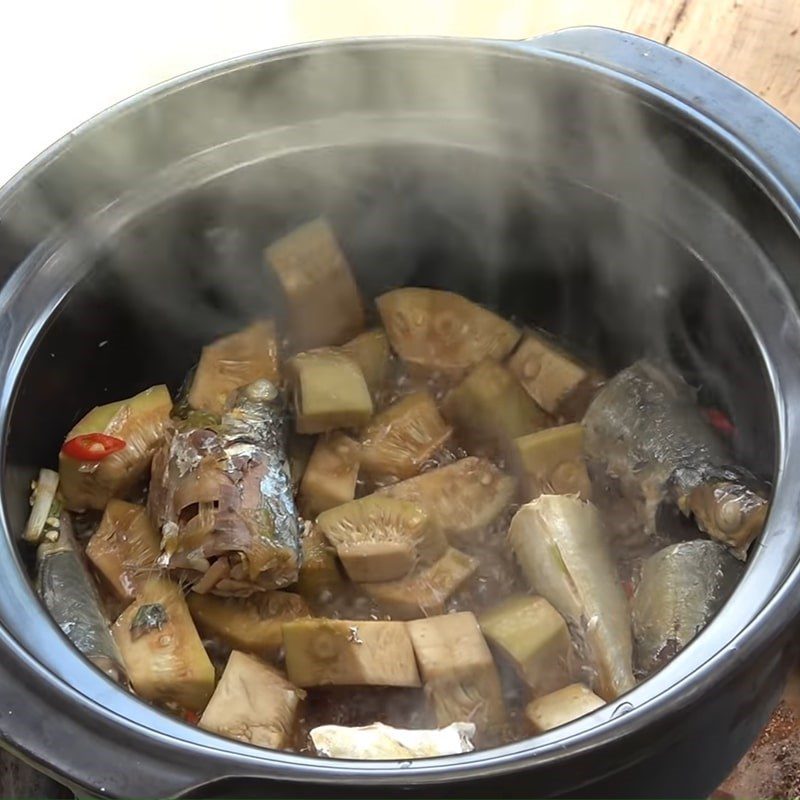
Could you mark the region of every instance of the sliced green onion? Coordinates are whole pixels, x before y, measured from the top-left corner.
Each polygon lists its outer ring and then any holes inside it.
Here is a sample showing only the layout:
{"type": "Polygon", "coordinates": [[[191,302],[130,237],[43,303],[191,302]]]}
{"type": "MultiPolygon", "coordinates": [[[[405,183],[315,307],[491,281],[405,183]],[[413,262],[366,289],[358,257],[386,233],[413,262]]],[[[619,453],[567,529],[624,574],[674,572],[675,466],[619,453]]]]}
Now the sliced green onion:
{"type": "Polygon", "coordinates": [[[59,509],[51,510],[54,505],[61,506],[55,498],[59,482],[59,474],[49,469],[41,469],[32,497],[32,509],[25,529],[23,533],[23,539],[28,542],[38,543],[42,540],[47,522],[50,517],[58,518],[59,509]]]}

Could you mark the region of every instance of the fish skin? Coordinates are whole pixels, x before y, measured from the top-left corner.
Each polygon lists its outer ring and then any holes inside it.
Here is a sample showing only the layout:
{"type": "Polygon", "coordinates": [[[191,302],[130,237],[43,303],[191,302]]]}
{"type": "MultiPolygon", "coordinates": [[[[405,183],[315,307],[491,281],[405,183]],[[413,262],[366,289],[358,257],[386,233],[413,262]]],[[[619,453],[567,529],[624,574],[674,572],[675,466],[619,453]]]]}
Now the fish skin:
{"type": "MultiPolygon", "coordinates": [[[[662,502],[673,503],[686,515],[690,512],[690,496],[697,487],[719,483],[739,485],[745,495],[759,497],[755,479],[743,469],[732,464],[732,456],[725,444],[700,413],[694,391],[671,366],[642,359],[612,377],[590,405],[583,419],[585,433],[584,446],[590,475],[598,490],[594,496],[604,511],[608,510],[620,524],[613,525],[618,545],[633,553],[664,543],[658,532],[657,515],[662,502]]],[[[716,538],[722,538],[707,524],[708,533],[716,538]]]]}
{"type": "Polygon", "coordinates": [[[743,570],[743,565],[722,544],[704,539],[676,543],[660,550],[644,561],[632,605],[636,666],[646,676],[663,666],[692,640],[710,621],[730,596],[743,570]]]}
{"type": "Polygon", "coordinates": [[[286,447],[288,428],[283,396],[271,382],[262,379],[238,391],[223,415],[216,420],[200,418],[201,427],[192,426],[192,415],[175,429],[154,461],[148,508],[162,535],[162,564],[178,572],[193,584],[217,559],[226,558],[229,563],[213,586],[202,589],[218,594],[246,596],[254,592],[280,588],[297,581],[301,557],[299,520],[293,497],[286,447]],[[217,509],[205,508],[188,521],[181,520],[181,512],[194,503],[217,503],[217,509]],[[240,552],[248,556],[244,562],[237,557],[240,552]]]}
{"type": "Polygon", "coordinates": [[[597,672],[597,693],[607,700],[614,699],[635,685],[632,669],[633,644],[629,606],[616,570],[597,510],[593,505],[574,496],[543,495],[521,507],[512,520],[509,538],[525,577],[534,592],[548,600],[566,620],[579,647],[597,672]]]}
{"type": "Polygon", "coordinates": [[[119,682],[124,681],[125,673],[120,654],[112,637],[109,624],[102,610],[99,594],[85,565],[76,542],[70,512],[64,511],[60,514],[59,537],[55,542],[45,541],[37,548],[36,563],[36,590],[57,625],[83,655],[111,678],[119,682]]]}

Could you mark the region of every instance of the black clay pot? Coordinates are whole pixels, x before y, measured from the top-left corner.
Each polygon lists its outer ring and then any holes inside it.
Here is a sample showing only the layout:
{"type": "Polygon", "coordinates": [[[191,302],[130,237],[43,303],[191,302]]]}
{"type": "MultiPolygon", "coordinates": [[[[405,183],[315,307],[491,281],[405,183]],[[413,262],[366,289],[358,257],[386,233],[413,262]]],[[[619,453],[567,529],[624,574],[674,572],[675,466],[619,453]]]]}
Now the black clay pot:
{"type": "Polygon", "coordinates": [[[575,29],[525,43],[442,40],[366,40],[305,46],[251,56],[179,78],[113,108],[56,144],[0,192],[0,327],[2,510],[0,553],[0,731],[6,746],[82,793],[125,797],[218,796],[345,797],[707,796],[743,754],[772,710],[794,653],[793,632],[799,613],[800,321],[795,300],[800,290],[800,131],[753,95],[683,55],[634,36],[598,29],[575,29]],[[701,399],[721,406],[734,418],[740,459],[775,485],[769,522],[734,596],[710,626],[669,666],[616,703],[542,737],[465,756],[410,762],[335,762],[252,748],[185,726],[112,685],[74,650],[40,606],[29,581],[30,554],[17,544],[27,510],[28,484],[39,466],[52,465],[65,430],[88,407],[162,381],[176,388],[203,343],[266,310],[281,316],[279,294],[261,258],[262,247],[295,225],[319,214],[329,215],[367,295],[405,283],[445,287],[552,331],[610,370],[642,354],[667,354],[701,390],[701,399]]]}

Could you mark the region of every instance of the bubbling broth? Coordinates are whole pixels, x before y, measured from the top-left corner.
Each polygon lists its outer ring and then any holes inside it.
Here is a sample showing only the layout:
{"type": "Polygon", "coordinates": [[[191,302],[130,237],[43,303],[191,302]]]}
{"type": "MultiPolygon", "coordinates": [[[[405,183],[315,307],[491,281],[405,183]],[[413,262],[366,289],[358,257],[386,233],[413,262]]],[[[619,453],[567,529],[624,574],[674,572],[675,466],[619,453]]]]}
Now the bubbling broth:
{"type": "Polygon", "coordinates": [[[88,411],[65,436],[57,471],[41,470],[24,539],[36,548],[36,584],[43,602],[72,643],[94,664],[137,695],[213,733],[260,746],[342,758],[412,758],[458,753],[521,739],[565,724],[615,700],[675,656],[710,621],[731,593],[767,513],[767,488],[735,461],[725,409],[702,407],[676,368],[661,359],[641,359],[612,376],[582,361],[544,331],[525,328],[451,291],[410,286],[393,289],[366,303],[330,223],[318,218],[268,246],[265,256],[286,301],[282,320],[260,319],[205,346],[177,398],[163,384],[88,411]]]}

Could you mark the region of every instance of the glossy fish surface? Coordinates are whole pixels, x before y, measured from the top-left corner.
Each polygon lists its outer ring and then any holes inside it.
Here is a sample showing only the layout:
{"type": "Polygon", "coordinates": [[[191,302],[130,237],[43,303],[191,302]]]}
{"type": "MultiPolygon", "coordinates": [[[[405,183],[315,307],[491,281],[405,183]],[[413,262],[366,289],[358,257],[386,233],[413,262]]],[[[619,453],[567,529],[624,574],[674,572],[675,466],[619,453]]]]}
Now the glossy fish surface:
{"type": "Polygon", "coordinates": [[[727,446],[703,417],[696,403],[695,392],[672,367],[641,359],[611,379],[591,403],[583,420],[585,435],[584,445],[590,473],[599,490],[593,495],[601,506],[611,506],[614,518],[621,523],[614,526],[617,542],[626,550],[635,550],[659,543],[657,515],[663,503],[674,504],[685,514],[693,514],[699,528],[730,547],[738,557],[743,558],[750,543],[760,532],[766,516],[767,504],[764,492],[744,469],[733,465],[733,458],[727,446]]]}
{"type": "Polygon", "coordinates": [[[574,496],[543,495],[520,508],[511,522],[509,538],[524,575],[532,590],[546,599],[567,621],[579,645],[596,672],[596,690],[605,700],[613,699],[633,687],[632,660],[632,642],[630,610],[604,535],[599,515],[595,506],[574,496]]]}
{"type": "Polygon", "coordinates": [[[709,540],[693,540],[668,546],[646,559],[642,566],[641,577],[632,603],[636,664],[644,674],[649,674],[662,666],[687,645],[708,623],[729,597],[742,572],[742,565],[722,544],[709,540]]]}
{"type": "Polygon", "coordinates": [[[152,517],[161,532],[162,563],[190,583],[196,592],[246,596],[256,591],[280,588],[296,581],[300,562],[300,528],[292,490],[286,450],[287,426],[283,397],[274,385],[264,379],[241,389],[226,412],[220,417],[191,414],[177,427],[154,461],[148,505],[152,517]]]}
{"type": "Polygon", "coordinates": [[[84,563],[74,536],[71,515],[66,510],[60,514],[58,538],[53,541],[46,540],[38,546],[36,560],[36,590],[55,622],[80,652],[96,666],[115,680],[122,680],[125,675],[120,655],[111,635],[108,621],[103,613],[99,595],[84,563]]]}

